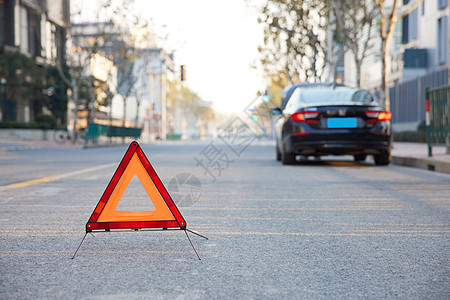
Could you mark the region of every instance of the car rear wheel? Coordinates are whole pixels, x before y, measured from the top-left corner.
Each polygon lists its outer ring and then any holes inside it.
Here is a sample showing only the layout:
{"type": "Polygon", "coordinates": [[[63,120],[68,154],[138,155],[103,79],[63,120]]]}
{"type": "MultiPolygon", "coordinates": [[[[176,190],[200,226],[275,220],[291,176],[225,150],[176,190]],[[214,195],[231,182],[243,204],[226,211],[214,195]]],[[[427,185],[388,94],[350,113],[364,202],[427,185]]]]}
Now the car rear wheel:
{"type": "Polygon", "coordinates": [[[387,165],[389,164],[391,159],[391,155],[390,151],[387,151],[380,154],[374,156],[375,165],[387,165]]]}
{"type": "Polygon", "coordinates": [[[281,153],[279,149],[278,144],[276,146],[276,160],[279,161],[281,160],[281,153]]]}
{"type": "Polygon", "coordinates": [[[283,146],[283,151],[281,153],[281,160],[284,165],[290,165],[295,163],[296,161],[296,155],[292,153],[287,153],[283,146]]]}
{"type": "Polygon", "coordinates": [[[357,154],[359,155],[354,155],[354,161],[358,162],[361,161],[365,161],[367,156],[364,154],[357,154]]]}

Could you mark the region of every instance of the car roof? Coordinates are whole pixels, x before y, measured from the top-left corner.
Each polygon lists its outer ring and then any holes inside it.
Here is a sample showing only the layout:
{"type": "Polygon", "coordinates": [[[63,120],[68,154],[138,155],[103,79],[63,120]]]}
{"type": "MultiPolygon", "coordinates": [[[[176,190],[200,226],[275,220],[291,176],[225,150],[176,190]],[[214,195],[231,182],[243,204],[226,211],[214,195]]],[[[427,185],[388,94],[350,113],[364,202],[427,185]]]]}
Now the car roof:
{"type": "Polygon", "coordinates": [[[343,85],[338,83],[332,82],[320,82],[318,83],[303,83],[290,85],[283,89],[282,94],[282,109],[284,109],[287,103],[295,89],[300,87],[301,88],[323,87],[328,87],[345,86],[343,85]]]}

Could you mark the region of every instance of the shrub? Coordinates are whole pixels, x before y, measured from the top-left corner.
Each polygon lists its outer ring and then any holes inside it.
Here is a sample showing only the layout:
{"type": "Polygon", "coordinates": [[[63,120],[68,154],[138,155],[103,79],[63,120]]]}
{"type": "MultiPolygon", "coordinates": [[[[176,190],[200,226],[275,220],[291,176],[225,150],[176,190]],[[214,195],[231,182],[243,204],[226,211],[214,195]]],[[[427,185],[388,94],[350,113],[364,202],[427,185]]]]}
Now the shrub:
{"type": "Polygon", "coordinates": [[[1,122],[0,123],[0,128],[33,128],[33,124],[34,126],[35,124],[25,122],[11,121],[3,121],[1,122]]]}
{"type": "Polygon", "coordinates": [[[56,129],[57,127],[57,120],[54,116],[46,114],[37,114],[35,118],[35,123],[36,123],[38,128],[43,129],[56,129]]]}

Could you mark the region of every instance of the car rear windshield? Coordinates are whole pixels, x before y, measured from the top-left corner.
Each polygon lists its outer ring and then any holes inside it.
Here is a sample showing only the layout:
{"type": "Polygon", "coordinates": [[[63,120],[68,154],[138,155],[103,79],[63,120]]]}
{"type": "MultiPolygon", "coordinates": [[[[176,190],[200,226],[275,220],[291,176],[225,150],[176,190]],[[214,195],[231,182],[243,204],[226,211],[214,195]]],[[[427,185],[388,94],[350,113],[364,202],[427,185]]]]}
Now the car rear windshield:
{"type": "Polygon", "coordinates": [[[366,90],[357,89],[345,87],[339,87],[333,88],[326,87],[322,88],[297,88],[292,95],[291,100],[293,101],[292,106],[298,107],[302,106],[315,105],[330,105],[353,104],[366,104],[370,103],[374,101],[372,94],[366,90]]]}

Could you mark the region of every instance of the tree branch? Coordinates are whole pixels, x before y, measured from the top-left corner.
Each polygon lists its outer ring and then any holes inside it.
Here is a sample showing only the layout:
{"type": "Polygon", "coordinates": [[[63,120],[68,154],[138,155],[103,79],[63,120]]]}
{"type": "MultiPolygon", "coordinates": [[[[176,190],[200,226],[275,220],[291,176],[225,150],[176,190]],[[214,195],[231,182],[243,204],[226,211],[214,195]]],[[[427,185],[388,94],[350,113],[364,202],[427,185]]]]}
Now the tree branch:
{"type": "Polygon", "coordinates": [[[410,2],[405,6],[401,8],[403,9],[399,12],[399,16],[398,19],[401,19],[407,16],[408,15],[417,8],[419,4],[420,4],[425,0],[418,0],[414,2],[410,2]]]}

